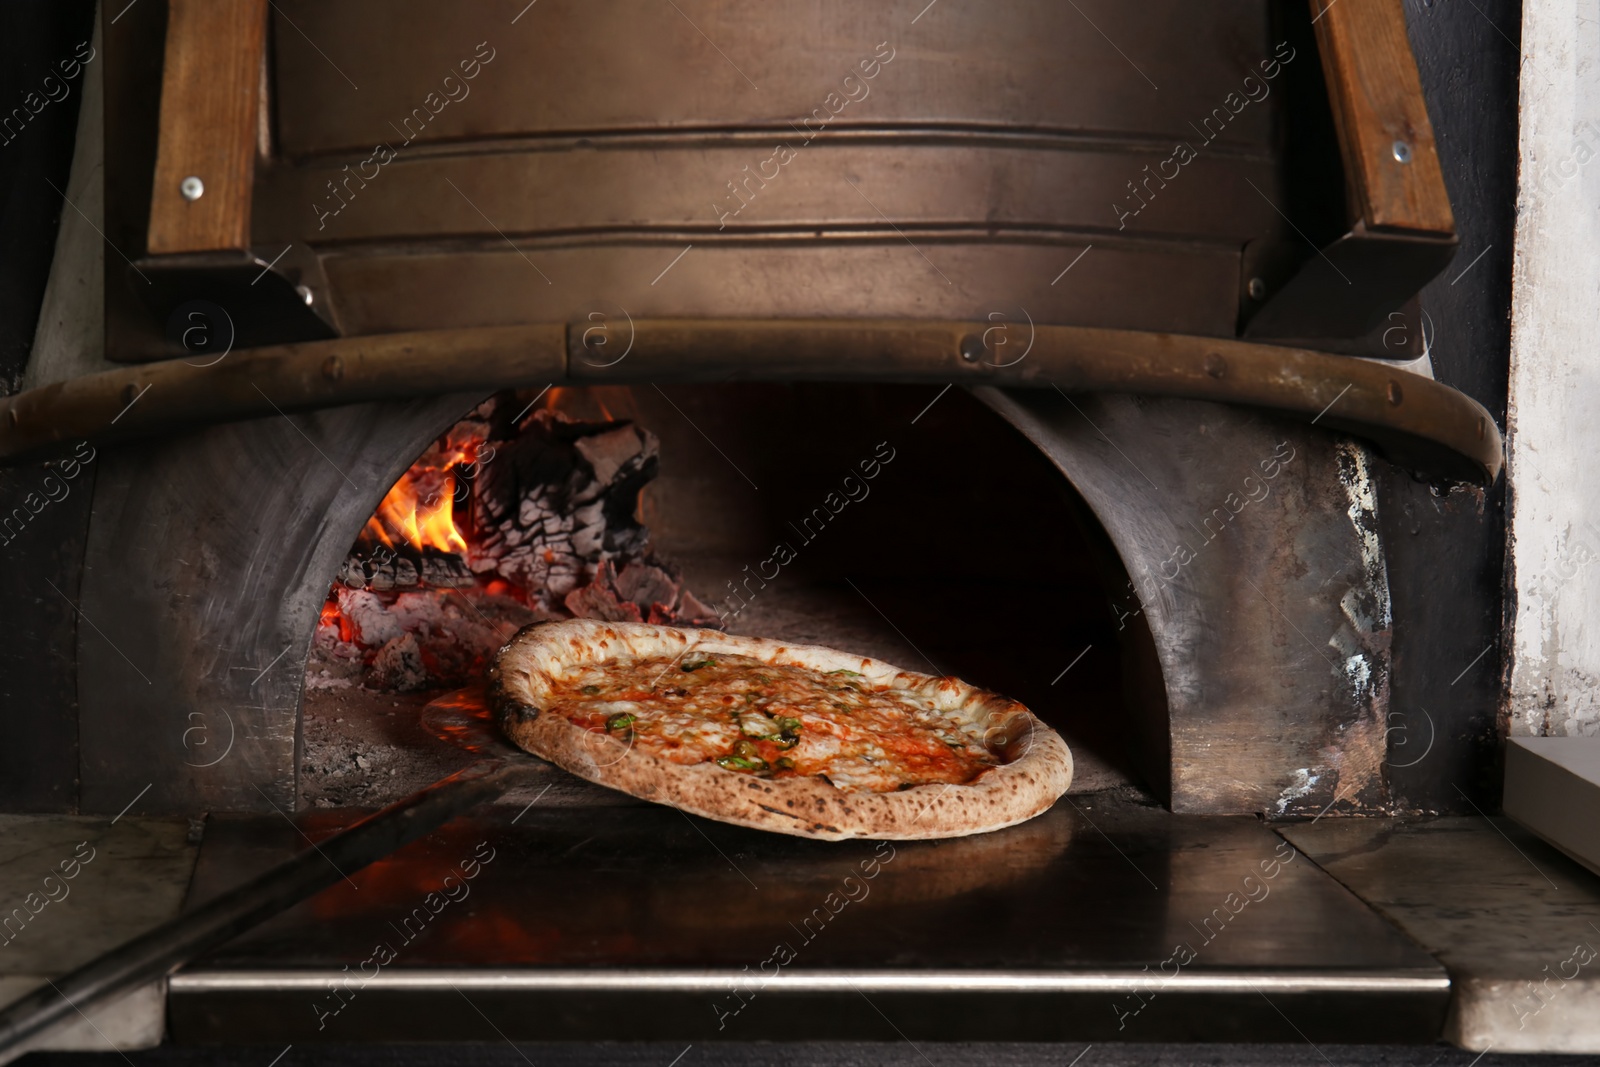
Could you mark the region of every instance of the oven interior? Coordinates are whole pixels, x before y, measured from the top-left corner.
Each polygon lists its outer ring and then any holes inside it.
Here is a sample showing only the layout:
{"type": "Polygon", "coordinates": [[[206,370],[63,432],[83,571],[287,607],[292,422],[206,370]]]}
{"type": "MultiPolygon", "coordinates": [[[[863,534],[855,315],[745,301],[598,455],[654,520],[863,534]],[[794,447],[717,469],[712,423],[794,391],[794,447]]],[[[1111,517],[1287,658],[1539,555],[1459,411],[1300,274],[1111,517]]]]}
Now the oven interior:
{"type": "MultiPolygon", "coordinates": [[[[364,528],[351,557],[370,561],[371,578],[345,574],[330,582],[330,595],[307,658],[298,800],[307,807],[381,806],[470,763],[472,753],[432,743],[422,709],[446,694],[478,680],[497,647],[521,625],[568,616],[568,599],[590,588],[601,555],[613,585],[632,586],[628,564],[671,567],[695,607],[662,617],[663,622],[707,623],[730,631],[853,650],[921,671],[954,675],[1014,696],[1063,733],[1075,753],[1074,790],[1088,793],[1141,783],[1129,724],[1147,718],[1129,705],[1161,689],[1160,676],[1141,684],[1123,679],[1134,659],[1130,628],[1112,609],[1113,596],[1128,585],[1118,557],[1094,516],[1059,473],[1014,429],[972,397],[954,393],[922,412],[936,391],[907,387],[815,384],[556,388],[503,394],[487,403],[527,422],[553,417],[567,431],[630,436],[637,427],[652,438],[653,459],[639,465],[644,450],[629,443],[626,471],[604,459],[600,471],[635,524],[614,522],[602,538],[592,536],[582,570],[536,573],[508,564],[473,575],[459,560],[477,558],[476,541],[502,542],[480,504],[496,463],[526,468],[541,461],[515,449],[515,430],[466,452],[429,449],[457,459],[429,497],[428,466],[412,466],[401,481],[421,497],[416,542],[403,517],[392,524],[408,534],[373,537],[380,516],[364,528]],[[358,590],[387,602],[394,624],[365,616],[368,598],[352,599],[358,590]],[[428,535],[429,519],[440,511],[462,539],[428,535]],[[406,674],[397,647],[431,663],[406,674]],[[421,556],[451,558],[450,578],[421,556]],[[403,574],[397,583],[384,565],[392,552],[403,574]]],[[[567,484],[563,465],[542,476],[539,484],[567,484]]],[[[605,608],[587,601],[571,603],[592,618],[605,608]]],[[[618,616],[644,621],[652,606],[618,616]]],[[[522,482],[518,503],[539,493],[522,482]]]]}

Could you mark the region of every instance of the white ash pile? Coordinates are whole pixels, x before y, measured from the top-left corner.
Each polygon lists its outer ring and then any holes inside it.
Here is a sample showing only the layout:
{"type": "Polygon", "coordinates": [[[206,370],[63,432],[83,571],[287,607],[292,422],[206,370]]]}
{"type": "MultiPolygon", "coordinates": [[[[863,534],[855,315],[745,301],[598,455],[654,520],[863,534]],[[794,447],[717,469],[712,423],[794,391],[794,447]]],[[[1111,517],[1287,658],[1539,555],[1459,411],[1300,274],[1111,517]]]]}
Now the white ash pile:
{"type": "Polygon", "coordinates": [[[320,622],[313,641],[307,679],[308,689],[336,689],[359,685],[378,690],[400,692],[467,685],[481,677],[494,653],[525,625],[553,618],[512,598],[479,589],[424,589],[389,595],[335,584],[333,597],[320,622]]]}
{"type": "Polygon", "coordinates": [[[339,687],[356,684],[397,691],[464,685],[479,677],[491,656],[522,624],[573,617],[695,626],[721,626],[717,614],[684,588],[678,568],[653,554],[649,531],[635,516],[640,491],[658,472],[658,440],[630,421],[584,422],[544,409],[514,424],[509,413],[522,406],[514,396],[502,395],[477,409],[438,441],[391,490],[335,581],[313,648],[308,686],[339,687]]]}

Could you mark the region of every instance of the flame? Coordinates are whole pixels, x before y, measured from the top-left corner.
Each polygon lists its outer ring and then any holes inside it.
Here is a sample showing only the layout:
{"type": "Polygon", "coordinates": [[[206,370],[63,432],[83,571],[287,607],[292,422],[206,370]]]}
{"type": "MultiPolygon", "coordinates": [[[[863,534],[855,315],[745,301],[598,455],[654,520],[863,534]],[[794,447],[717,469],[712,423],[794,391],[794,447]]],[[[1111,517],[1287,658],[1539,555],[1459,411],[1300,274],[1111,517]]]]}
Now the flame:
{"type": "Polygon", "coordinates": [[[452,470],[455,465],[472,462],[476,452],[475,443],[469,443],[426,455],[413,465],[389,491],[364,529],[363,537],[394,548],[398,539],[419,550],[430,547],[443,552],[465,552],[468,544],[454,521],[453,506],[457,480],[452,470]]]}

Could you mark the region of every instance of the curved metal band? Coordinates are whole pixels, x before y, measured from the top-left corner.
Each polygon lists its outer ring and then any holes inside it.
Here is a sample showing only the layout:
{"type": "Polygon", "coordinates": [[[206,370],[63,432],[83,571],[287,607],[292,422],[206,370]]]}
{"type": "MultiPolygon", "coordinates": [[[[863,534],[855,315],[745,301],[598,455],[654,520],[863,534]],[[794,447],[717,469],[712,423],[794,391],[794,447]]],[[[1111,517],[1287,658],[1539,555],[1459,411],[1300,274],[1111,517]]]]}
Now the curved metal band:
{"type": "Polygon", "coordinates": [[[1246,405],[1279,412],[1372,440],[1395,462],[1442,478],[1493,483],[1503,464],[1503,443],[1492,416],[1478,402],[1443,384],[1375,362],[1311,351],[1194,336],[1018,323],[881,320],[717,320],[614,321],[602,327],[555,324],[464,329],[346,338],[241,351],[209,364],[175,360],[104,372],[0,399],[0,462],[46,453],[56,444],[84,439],[96,442],[148,436],[192,425],[448,391],[569,383],[760,380],[892,381],[1057,388],[1062,391],[1164,395],[1246,405]]]}

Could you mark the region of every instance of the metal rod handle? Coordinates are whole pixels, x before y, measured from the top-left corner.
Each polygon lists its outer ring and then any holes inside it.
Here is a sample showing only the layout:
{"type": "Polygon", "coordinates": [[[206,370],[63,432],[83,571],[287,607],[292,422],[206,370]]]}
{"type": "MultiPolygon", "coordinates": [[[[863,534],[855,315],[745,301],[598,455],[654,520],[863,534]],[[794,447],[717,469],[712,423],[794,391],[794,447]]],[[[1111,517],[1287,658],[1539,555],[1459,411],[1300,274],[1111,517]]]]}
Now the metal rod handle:
{"type": "Polygon", "coordinates": [[[430,832],[459,815],[506,792],[525,768],[518,764],[484,760],[364,818],[317,846],[308,848],[256,878],[105,953],[62,978],[28,994],[0,1012],[0,1063],[8,1051],[76,1010],[80,1012],[119,993],[169,972],[174,967],[226,943],[237,935],[430,832]]]}

